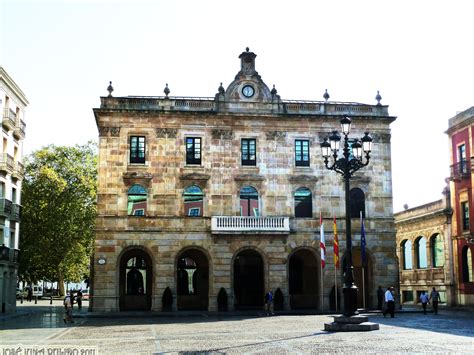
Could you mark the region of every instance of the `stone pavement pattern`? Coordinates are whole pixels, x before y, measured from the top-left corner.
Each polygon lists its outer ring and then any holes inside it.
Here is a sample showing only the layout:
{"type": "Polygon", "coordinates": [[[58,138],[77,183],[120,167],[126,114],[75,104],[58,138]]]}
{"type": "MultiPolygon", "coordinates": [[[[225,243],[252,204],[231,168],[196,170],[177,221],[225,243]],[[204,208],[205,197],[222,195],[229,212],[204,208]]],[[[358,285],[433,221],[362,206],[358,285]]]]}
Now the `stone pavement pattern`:
{"type": "Polygon", "coordinates": [[[93,317],[84,310],[79,315],[76,310],[75,324],[65,325],[62,319],[62,308],[58,306],[45,307],[46,311],[0,321],[0,348],[10,348],[20,345],[25,346],[57,347],[64,349],[82,347],[96,347],[96,354],[140,353],[144,354],[161,353],[193,353],[197,352],[238,354],[245,353],[326,353],[341,352],[372,353],[474,353],[474,314],[455,311],[445,311],[440,315],[413,313],[397,314],[394,319],[384,318],[380,314],[370,315],[370,320],[380,323],[380,331],[349,333],[330,333],[323,331],[324,323],[332,320],[331,316],[321,315],[250,316],[228,316],[224,317],[200,315],[183,317],[93,317]]]}

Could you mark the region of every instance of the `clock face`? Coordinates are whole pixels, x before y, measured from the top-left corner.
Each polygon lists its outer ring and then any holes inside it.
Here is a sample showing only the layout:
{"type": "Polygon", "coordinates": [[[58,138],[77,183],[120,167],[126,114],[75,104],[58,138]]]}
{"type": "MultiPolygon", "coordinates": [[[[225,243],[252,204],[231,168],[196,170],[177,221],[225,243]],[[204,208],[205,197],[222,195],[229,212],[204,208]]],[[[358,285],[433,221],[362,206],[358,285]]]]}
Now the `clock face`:
{"type": "Polygon", "coordinates": [[[253,96],[254,94],[254,89],[253,87],[249,85],[245,85],[242,89],[242,93],[245,97],[249,98],[253,96]]]}

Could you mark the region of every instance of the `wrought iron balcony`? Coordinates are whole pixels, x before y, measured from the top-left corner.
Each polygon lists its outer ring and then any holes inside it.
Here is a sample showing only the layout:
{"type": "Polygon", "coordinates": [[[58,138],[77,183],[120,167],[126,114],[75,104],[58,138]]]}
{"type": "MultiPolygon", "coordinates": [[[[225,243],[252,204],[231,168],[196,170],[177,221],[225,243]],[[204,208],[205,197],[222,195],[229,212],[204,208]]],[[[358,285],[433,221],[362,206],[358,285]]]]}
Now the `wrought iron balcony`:
{"type": "Polygon", "coordinates": [[[5,107],[3,116],[2,125],[9,130],[13,130],[16,126],[16,117],[17,117],[16,113],[12,110],[8,108],[6,108],[5,107]]]}
{"type": "Polygon", "coordinates": [[[9,261],[10,259],[10,255],[9,257],[10,252],[10,248],[9,248],[3,244],[0,247],[0,260],[9,261]]]}
{"type": "Polygon", "coordinates": [[[11,219],[15,221],[20,221],[21,217],[21,214],[22,206],[18,204],[14,204],[13,202],[12,206],[11,211],[11,219]]]}
{"type": "Polygon", "coordinates": [[[211,222],[211,233],[216,234],[289,234],[290,230],[289,223],[289,217],[257,217],[235,216],[213,216],[211,222]]]}
{"type": "Polygon", "coordinates": [[[20,250],[16,249],[10,248],[10,261],[16,263],[20,262],[19,261],[19,258],[20,250]]]}
{"type": "Polygon", "coordinates": [[[451,165],[451,174],[450,178],[454,181],[458,181],[464,179],[469,178],[471,173],[471,162],[468,160],[464,160],[466,161],[461,161],[455,164],[451,165]]]}
{"type": "Polygon", "coordinates": [[[12,174],[14,167],[14,161],[13,157],[6,153],[4,153],[0,155],[0,172],[12,174]]]}
{"type": "Polygon", "coordinates": [[[12,209],[12,201],[9,200],[5,198],[0,198],[0,216],[8,217],[9,218],[11,217],[12,209]]]}

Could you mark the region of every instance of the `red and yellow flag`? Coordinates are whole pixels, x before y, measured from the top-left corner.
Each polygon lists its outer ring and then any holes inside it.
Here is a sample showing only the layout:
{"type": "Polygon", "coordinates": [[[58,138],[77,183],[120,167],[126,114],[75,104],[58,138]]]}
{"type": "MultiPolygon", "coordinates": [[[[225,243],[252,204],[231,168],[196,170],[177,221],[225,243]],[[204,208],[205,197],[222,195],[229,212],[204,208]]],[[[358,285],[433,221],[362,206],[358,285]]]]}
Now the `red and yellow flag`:
{"type": "Polygon", "coordinates": [[[334,251],[334,264],[336,268],[339,268],[339,245],[337,231],[336,217],[334,216],[333,228],[334,234],[334,241],[333,245],[334,251]]]}

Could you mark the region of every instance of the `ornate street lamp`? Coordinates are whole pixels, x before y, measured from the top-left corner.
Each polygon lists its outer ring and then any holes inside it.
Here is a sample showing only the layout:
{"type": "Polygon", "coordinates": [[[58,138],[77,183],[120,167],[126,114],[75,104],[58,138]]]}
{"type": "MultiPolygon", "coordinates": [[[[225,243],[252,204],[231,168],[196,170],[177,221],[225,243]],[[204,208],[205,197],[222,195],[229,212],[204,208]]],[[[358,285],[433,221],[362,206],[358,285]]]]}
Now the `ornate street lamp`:
{"type": "Polygon", "coordinates": [[[350,317],[358,314],[357,309],[357,294],[358,290],[354,283],[352,260],[351,218],[349,209],[350,203],[349,193],[350,187],[350,180],[354,173],[363,167],[369,165],[370,154],[372,147],[372,139],[368,132],[365,132],[365,136],[350,143],[348,135],[351,129],[351,118],[345,117],[340,120],[342,133],[344,138],[342,153],[342,157],[338,157],[338,152],[341,138],[337,131],[333,131],[332,134],[321,143],[321,148],[326,168],[341,174],[344,180],[345,192],[346,233],[346,250],[343,293],[344,297],[344,316],[350,317]],[[365,163],[363,159],[363,153],[365,153],[365,163]]]}

